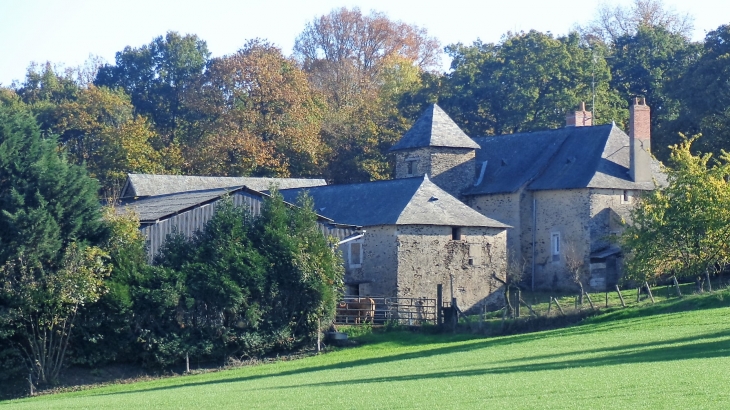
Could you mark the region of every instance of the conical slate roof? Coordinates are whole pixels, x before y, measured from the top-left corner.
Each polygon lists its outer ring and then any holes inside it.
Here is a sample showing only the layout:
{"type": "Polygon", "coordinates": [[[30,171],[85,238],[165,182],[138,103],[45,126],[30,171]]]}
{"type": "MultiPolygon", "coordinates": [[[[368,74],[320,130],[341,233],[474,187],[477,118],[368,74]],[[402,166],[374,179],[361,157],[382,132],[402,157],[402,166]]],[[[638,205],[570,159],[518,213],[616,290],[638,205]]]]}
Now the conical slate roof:
{"type": "Polygon", "coordinates": [[[434,104],[428,108],[414,124],[404,135],[390,150],[393,151],[425,147],[440,147],[459,148],[478,149],[481,147],[464,133],[442,109],[438,105],[434,104]]]}

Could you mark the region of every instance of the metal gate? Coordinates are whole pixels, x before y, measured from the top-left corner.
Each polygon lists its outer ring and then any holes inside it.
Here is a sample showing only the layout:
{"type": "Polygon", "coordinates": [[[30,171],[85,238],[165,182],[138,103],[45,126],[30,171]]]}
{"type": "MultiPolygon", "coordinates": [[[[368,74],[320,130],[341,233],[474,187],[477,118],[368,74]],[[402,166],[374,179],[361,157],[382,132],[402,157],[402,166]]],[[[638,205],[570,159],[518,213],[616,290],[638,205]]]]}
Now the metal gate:
{"type": "Polygon", "coordinates": [[[393,323],[405,325],[421,325],[427,323],[436,324],[436,299],[420,298],[379,297],[375,296],[366,297],[352,296],[344,296],[338,304],[335,324],[359,325],[367,323],[381,325],[388,323],[393,323]]]}

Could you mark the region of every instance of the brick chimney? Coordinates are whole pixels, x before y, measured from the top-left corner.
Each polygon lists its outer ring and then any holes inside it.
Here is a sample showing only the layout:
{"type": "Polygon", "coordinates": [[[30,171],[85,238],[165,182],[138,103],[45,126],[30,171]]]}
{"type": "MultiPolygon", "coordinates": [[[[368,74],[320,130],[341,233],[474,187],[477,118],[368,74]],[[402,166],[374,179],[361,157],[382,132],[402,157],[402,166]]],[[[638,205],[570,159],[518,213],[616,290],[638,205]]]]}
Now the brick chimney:
{"type": "Polygon", "coordinates": [[[585,102],[582,102],[576,111],[570,114],[566,115],[566,127],[573,126],[592,126],[592,113],[585,110],[585,102]]]}
{"type": "Polygon", "coordinates": [[[650,141],[650,107],[646,105],[645,98],[635,98],[629,110],[630,164],[630,175],[634,182],[652,182],[652,175],[650,165],[651,158],[650,141]]]}

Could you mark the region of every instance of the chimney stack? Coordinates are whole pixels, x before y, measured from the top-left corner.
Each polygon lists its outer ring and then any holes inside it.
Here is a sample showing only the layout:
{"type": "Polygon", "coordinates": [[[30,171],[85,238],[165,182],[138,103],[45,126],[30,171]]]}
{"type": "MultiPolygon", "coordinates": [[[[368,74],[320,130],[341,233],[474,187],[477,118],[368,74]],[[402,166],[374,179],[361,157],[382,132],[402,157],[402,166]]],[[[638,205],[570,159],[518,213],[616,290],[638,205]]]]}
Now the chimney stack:
{"type": "Polygon", "coordinates": [[[585,110],[585,102],[581,102],[581,103],[577,110],[570,114],[566,115],[566,127],[573,126],[592,126],[592,113],[585,110]]]}
{"type": "Polygon", "coordinates": [[[629,126],[630,146],[630,175],[634,182],[652,182],[652,175],[650,165],[651,161],[650,146],[650,107],[646,105],[645,98],[635,98],[633,103],[630,108],[629,126]]]}

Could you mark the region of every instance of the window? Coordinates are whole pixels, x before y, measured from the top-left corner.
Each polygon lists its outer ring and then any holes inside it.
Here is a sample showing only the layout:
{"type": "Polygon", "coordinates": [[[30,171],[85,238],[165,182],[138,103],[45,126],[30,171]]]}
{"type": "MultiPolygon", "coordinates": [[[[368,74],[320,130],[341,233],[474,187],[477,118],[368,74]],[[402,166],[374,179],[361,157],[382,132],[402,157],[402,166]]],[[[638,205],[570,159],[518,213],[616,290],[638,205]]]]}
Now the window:
{"type": "Polygon", "coordinates": [[[553,262],[556,262],[560,260],[560,233],[555,232],[557,233],[551,233],[551,250],[552,258],[553,262]]]}
{"type": "Polygon", "coordinates": [[[413,176],[414,174],[414,170],[416,161],[414,160],[407,160],[407,175],[409,176],[413,176]]]}
{"type": "Polygon", "coordinates": [[[349,242],[348,253],[349,264],[350,268],[357,268],[361,267],[362,263],[362,242],[359,240],[349,242]]]}
{"type": "Polygon", "coordinates": [[[623,190],[621,197],[621,204],[626,204],[630,203],[631,199],[631,191],[629,190],[623,190]]]}
{"type": "Polygon", "coordinates": [[[461,228],[457,227],[452,227],[452,240],[462,240],[461,228]]]}

